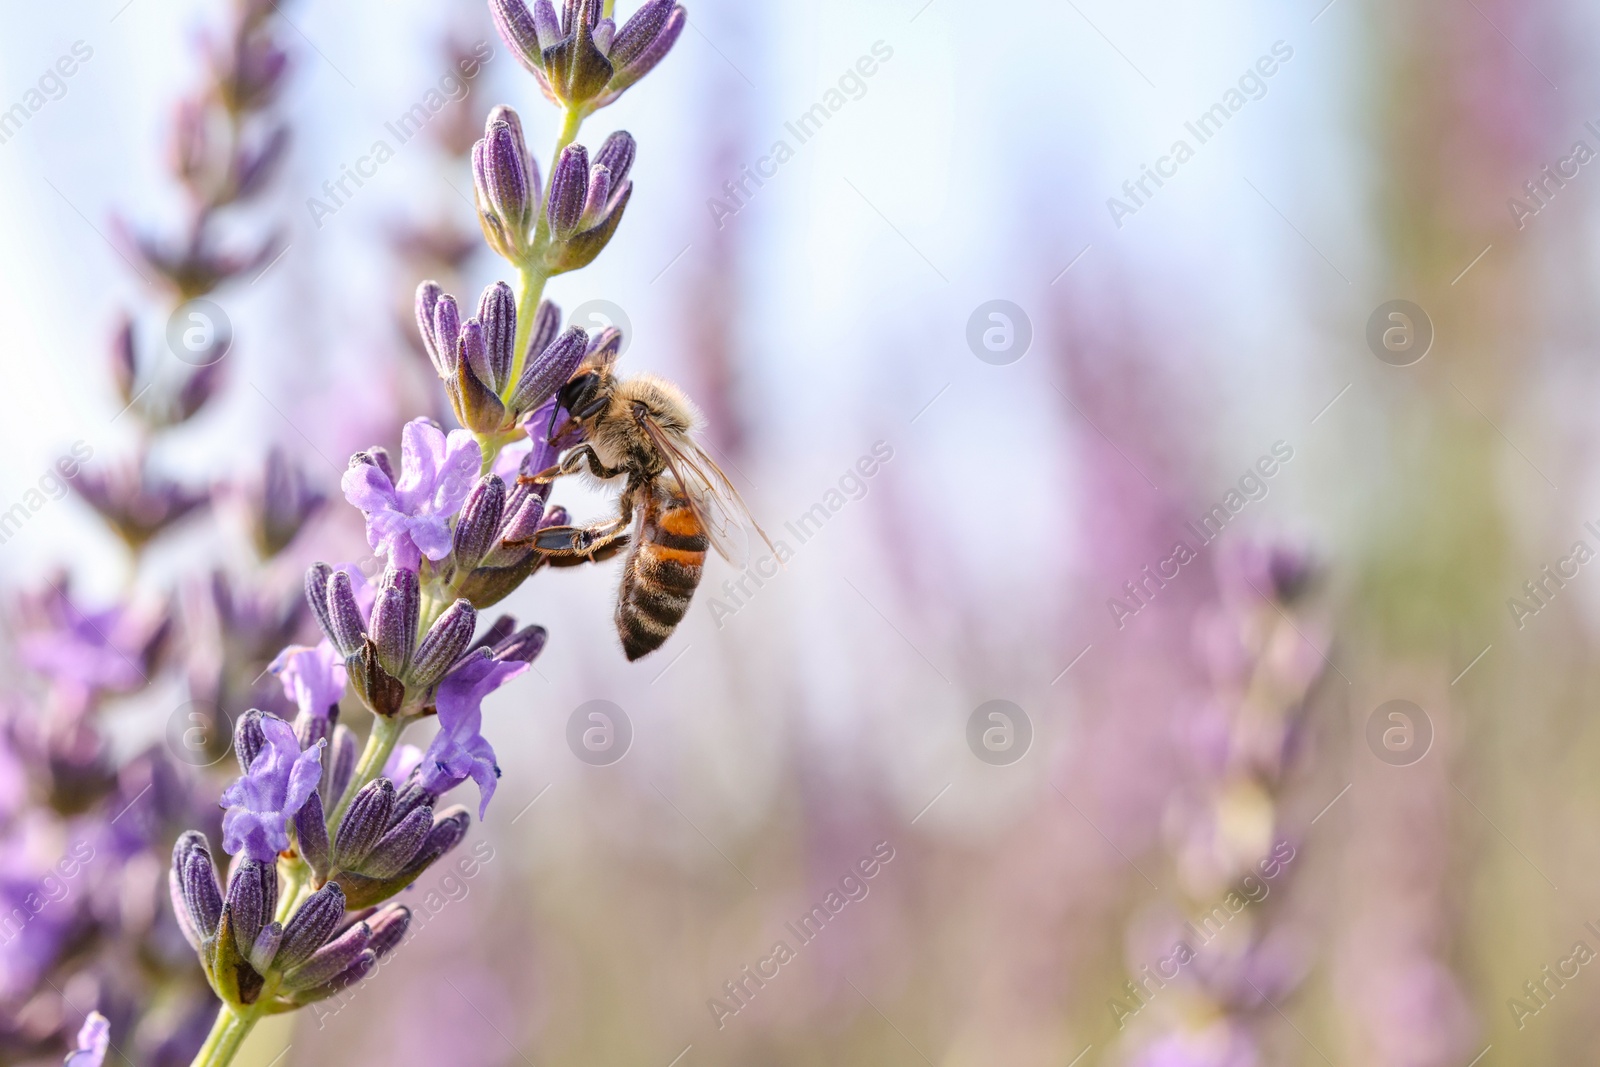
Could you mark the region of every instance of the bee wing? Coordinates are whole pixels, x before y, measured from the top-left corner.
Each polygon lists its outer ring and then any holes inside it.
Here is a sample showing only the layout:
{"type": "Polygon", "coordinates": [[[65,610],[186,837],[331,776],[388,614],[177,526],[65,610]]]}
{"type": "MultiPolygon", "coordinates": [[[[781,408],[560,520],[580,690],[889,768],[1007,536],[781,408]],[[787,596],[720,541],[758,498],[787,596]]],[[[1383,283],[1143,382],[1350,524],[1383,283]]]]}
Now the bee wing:
{"type": "Polygon", "coordinates": [[[670,434],[647,416],[640,420],[647,433],[665,460],[669,471],[678,483],[713,546],[724,558],[736,563],[733,533],[747,527],[754,530],[776,555],[776,550],[771,540],[754,518],[742,497],[715,461],[689,437],[670,434]]]}

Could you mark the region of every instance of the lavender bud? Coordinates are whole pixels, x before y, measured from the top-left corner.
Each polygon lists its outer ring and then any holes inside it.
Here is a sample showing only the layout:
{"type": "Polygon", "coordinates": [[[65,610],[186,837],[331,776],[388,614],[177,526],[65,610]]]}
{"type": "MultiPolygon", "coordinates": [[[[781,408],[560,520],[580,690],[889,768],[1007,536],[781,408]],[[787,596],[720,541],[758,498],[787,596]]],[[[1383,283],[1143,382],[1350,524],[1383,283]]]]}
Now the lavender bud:
{"type": "Polygon", "coordinates": [[[498,642],[493,648],[493,655],[496,660],[502,661],[531,662],[539,655],[547,640],[547,631],[541,626],[533,625],[520,630],[498,642]]]}
{"type": "Polygon", "coordinates": [[[432,826],[432,810],[424,804],[413,809],[379,838],[359,865],[361,874],[378,879],[387,879],[402,872],[416,855],[432,826]]]}
{"type": "Polygon", "coordinates": [[[337,926],[344,913],[345,894],[337,882],[329,882],[306,899],[300,906],[286,927],[274,962],[278,968],[287,970],[308,959],[318,949],[337,926]]]}
{"type": "Polygon", "coordinates": [[[559,306],[547,300],[541,300],[535,313],[535,320],[528,339],[527,355],[531,358],[542,352],[556,337],[561,325],[561,314],[559,306]]]}
{"type": "Polygon", "coordinates": [[[320,880],[331,870],[331,856],[322,801],[318,792],[313,791],[294,817],[295,834],[299,853],[320,880]]]}
{"type": "Polygon", "coordinates": [[[221,384],[224,364],[217,362],[192,371],[184,382],[174,398],[173,410],[167,415],[167,422],[174,424],[186,421],[198,412],[211,398],[221,384]]]}
{"type": "Polygon", "coordinates": [[[133,320],[125,314],[116,332],[111,348],[111,361],[112,377],[124,406],[133,404],[137,392],[137,360],[133,320]]]}
{"type": "Polygon", "coordinates": [[[563,333],[527,363],[521,378],[509,400],[512,410],[520,413],[534,410],[546,401],[564,384],[583,361],[588,344],[588,336],[581,327],[573,326],[563,333]]]}
{"type": "Polygon", "coordinates": [[[357,743],[355,735],[347,726],[339,725],[333,733],[331,752],[327,760],[331,770],[326,782],[327,793],[324,800],[331,801],[342,796],[351,779],[357,758],[357,743]]]}
{"type": "Polygon", "coordinates": [[[395,904],[382,909],[368,921],[371,931],[371,938],[367,946],[380,959],[399,945],[407,932],[411,918],[410,909],[402,905],[395,904]]]}
{"type": "Polygon", "coordinates": [[[615,362],[619,355],[623,336],[620,329],[614,326],[606,326],[588,342],[585,357],[589,362],[608,365],[615,362]]]}
{"type": "Polygon", "coordinates": [[[461,328],[460,312],[455,297],[441,294],[434,307],[433,337],[439,353],[438,366],[441,378],[448,380],[453,369],[461,328]]]}
{"type": "Polygon", "coordinates": [[[548,0],[537,1],[534,11],[530,12],[524,0],[490,0],[489,8],[497,31],[522,66],[544,82],[543,49],[554,43],[560,36],[553,9],[548,0]],[[544,32],[540,33],[542,15],[544,32]]]}
{"type": "Polygon", "coordinates": [[[336,993],[365,978],[376,966],[377,958],[375,953],[368,949],[361,953],[347,969],[323,985],[308,991],[305,995],[314,999],[319,997],[336,993]]]}
{"type": "Polygon", "coordinates": [[[582,211],[577,224],[577,228],[584,229],[591,227],[602,217],[607,207],[612,184],[610,170],[598,164],[591,166],[588,186],[582,211]]]}
{"type": "Polygon", "coordinates": [[[201,950],[202,942],[214,936],[223,906],[221,889],[205,836],[197,831],[185,831],[175,842],[168,886],[174,901],[174,911],[187,938],[197,951],[201,950]]]}
{"type": "Polygon", "coordinates": [[[608,87],[610,94],[619,94],[647,74],[671,49],[686,24],[686,10],[672,0],[649,0],[615,35],[609,55],[616,71],[608,87]]]}
{"type": "Polygon", "coordinates": [[[591,263],[609,242],[619,225],[631,196],[633,185],[631,181],[626,181],[612,196],[610,205],[604,217],[593,227],[573,235],[558,249],[550,266],[553,273],[560,273],[581,268],[591,263]]]}
{"type": "Polygon", "coordinates": [[[476,484],[464,503],[453,532],[452,541],[452,557],[457,568],[470,570],[476,567],[495,541],[502,515],[506,492],[504,482],[497,476],[491,475],[476,484]]]}
{"type": "Polygon", "coordinates": [[[528,158],[521,139],[508,122],[491,120],[486,129],[485,137],[474,145],[472,156],[476,194],[481,214],[491,219],[505,239],[506,249],[496,249],[512,259],[518,259],[525,248],[534,210],[538,200],[537,173],[530,175],[528,158]]]}
{"type": "Polygon", "coordinates": [[[246,957],[265,923],[270,919],[266,887],[269,877],[274,887],[276,883],[276,867],[269,872],[261,862],[247,859],[238,865],[229,884],[227,902],[232,917],[233,931],[239,956],[246,957]]]}
{"type": "MultiPolygon", "coordinates": [[[[294,724],[296,736],[302,751],[309,750],[321,742],[329,739],[337,722],[339,710],[337,703],[329,707],[326,715],[314,715],[303,712],[297,715],[294,724]]],[[[324,778],[328,769],[324,766],[324,778]]]]}
{"type": "Polygon", "coordinates": [[[242,149],[237,167],[238,176],[236,202],[244,200],[259,192],[273,176],[285,154],[289,141],[289,131],[285,125],[279,124],[254,148],[242,149]]]}
{"type": "Polygon", "coordinates": [[[389,674],[398,677],[403,675],[413,647],[420,608],[419,576],[411,569],[390,567],[386,572],[376,596],[370,620],[370,632],[380,663],[389,674]]]}
{"type": "Polygon", "coordinates": [[[328,586],[334,570],[327,563],[318,561],[308,568],[305,579],[305,596],[322,631],[331,641],[333,637],[332,624],[328,606],[328,586]]]}
{"type": "Polygon", "coordinates": [[[399,790],[390,818],[391,828],[419,807],[427,806],[429,810],[429,823],[431,827],[431,810],[435,797],[421,785],[418,776],[414,773],[399,790]]]}
{"type": "Polygon", "coordinates": [[[384,716],[392,716],[399,713],[405,702],[405,685],[386,671],[379,660],[376,644],[368,637],[353,661],[346,661],[350,680],[361,698],[374,713],[384,716]]]}
{"type": "Polygon", "coordinates": [[[365,627],[348,572],[336,571],[331,576],[328,583],[327,608],[329,622],[328,627],[330,640],[343,656],[347,658],[359,653],[366,635],[365,627]]]}
{"type": "Polygon", "coordinates": [[[541,177],[537,162],[528,151],[522,123],[516,110],[508,105],[496,105],[489,113],[486,119],[485,132],[498,125],[508,126],[518,154],[525,166],[529,181],[530,199],[529,211],[525,221],[530,228],[534,218],[534,212],[541,199],[541,177]]]}
{"type": "Polygon", "coordinates": [[[568,0],[562,25],[563,35],[556,43],[544,48],[542,58],[548,96],[570,108],[589,104],[603,93],[614,72],[614,67],[597,45],[594,35],[602,6],[600,0],[568,0]]]}
{"type": "Polygon", "coordinates": [[[272,921],[263,927],[254,942],[247,957],[252,967],[261,974],[268,973],[282,939],[284,929],[280,922],[272,921]]]}
{"type": "Polygon", "coordinates": [[[470,825],[470,815],[464,807],[454,806],[439,816],[407,869],[407,873],[414,878],[440,857],[458,845],[464,838],[470,825]]]}
{"type": "Polygon", "coordinates": [[[514,355],[517,324],[516,299],[509,286],[503,282],[497,282],[485,290],[480,300],[478,318],[482,326],[490,376],[488,384],[496,393],[503,389],[508,379],[514,355]]]}
{"type": "Polygon", "coordinates": [[[454,664],[470,643],[476,627],[476,612],[470,602],[459,598],[435,621],[419,645],[411,665],[410,678],[411,684],[421,689],[431,686],[454,664]]]}
{"type": "Polygon", "coordinates": [[[382,835],[388,823],[395,798],[395,787],[387,778],[379,777],[362,788],[353,799],[338,828],[333,848],[333,863],[337,868],[355,869],[382,835]]]}
{"type": "Polygon", "coordinates": [[[572,144],[565,148],[552,174],[547,211],[550,228],[556,239],[564,241],[576,231],[583,209],[587,192],[589,167],[586,149],[582,145],[572,144]]]}
{"type": "Polygon", "coordinates": [[[275,556],[291,543],[305,524],[326,502],[326,498],[310,486],[303,472],[288,460],[282,449],[275,446],[269,451],[265,464],[260,494],[256,499],[251,533],[259,553],[264,560],[275,556]]]}
{"type": "Polygon", "coordinates": [[[479,384],[489,391],[494,391],[494,378],[483,327],[477,318],[469,319],[463,324],[461,336],[458,343],[460,352],[479,384]]]}
{"type": "Polygon", "coordinates": [[[476,324],[468,324],[474,326],[472,339],[465,329],[459,340],[454,374],[447,381],[452,406],[458,419],[464,427],[480,433],[498,432],[505,421],[505,408],[498,396],[487,386],[474,369],[472,359],[484,360],[481,330],[476,328],[476,324]]]}
{"type": "Polygon", "coordinates": [[[536,30],[540,50],[550,48],[559,42],[562,36],[561,23],[558,18],[551,0],[535,0],[532,10],[532,20],[536,30]]]}
{"type": "Polygon", "coordinates": [[[666,25],[675,5],[673,0],[648,0],[624,24],[614,36],[608,56],[621,73],[656,39],[666,25]]]}
{"type": "Polygon", "coordinates": [[[500,535],[502,541],[513,542],[528,542],[540,527],[544,512],[544,500],[536,495],[530,495],[522,503],[518,510],[503,526],[500,535]]]}
{"type": "Polygon", "coordinates": [[[627,178],[635,159],[637,147],[636,141],[628,132],[619,130],[612,133],[602,144],[595,157],[595,164],[606,168],[610,175],[611,188],[618,189],[627,178]]]}
{"type": "Polygon", "coordinates": [[[417,290],[415,303],[416,315],[420,334],[427,354],[441,377],[447,376],[450,359],[453,355],[454,347],[453,338],[448,348],[441,348],[436,327],[436,308],[443,294],[441,286],[436,282],[429,280],[420,284],[417,290]]]}
{"type": "Polygon", "coordinates": [[[296,991],[321,985],[347,969],[366,949],[371,936],[371,928],[362,921],[319,948],[301,965],[285,972],[283,988],[296,991]]]}
{"type": "Polygon", "coordinates": [[[496,618],[489,628],[474,641],[468,652],[475,651],[479,648],[488,648],[492,651],[495,646],[513,633],[517,629],[514,616],[503,614],[496,618]]]}
{"type": "Polygon", "coordinates": [[[234,742],[235,754],[243,773],[248,774],[255,758],[266,744],[265,733],[261,724],[262,712],[256,709],[248,709],[237,721],[234,728],[234,742]]]}

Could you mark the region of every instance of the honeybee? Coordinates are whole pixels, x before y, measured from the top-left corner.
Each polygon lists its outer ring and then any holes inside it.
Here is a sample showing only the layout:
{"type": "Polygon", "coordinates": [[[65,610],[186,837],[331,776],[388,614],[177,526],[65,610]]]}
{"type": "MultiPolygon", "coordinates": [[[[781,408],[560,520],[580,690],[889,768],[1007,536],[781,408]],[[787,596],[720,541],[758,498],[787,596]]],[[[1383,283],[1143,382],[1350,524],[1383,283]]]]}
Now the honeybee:
{"type": "Polygon", "coordinates": [[[626,656],[632,662],[660,648],[683,618],[700,581],[708,547],[736,564],[733,536],[746,525],[772,544],[724,472],[691,435],[700,420],[692,402],[674,383],[648,373],[624,378],[613,373],[614,347],[580,366],[558,394],[558,409],[568,412],[569,422],[552,431],[550,440],[560,437],[574,424],[581,430],[582,442],[569,450],[554,468],[522,477],[541,483],[584,470],[603,481],[626,476],[617,517],[589,526],[568,525],[545,527],[534,536],[532,544],[558,566],[563,560],[604,559],[628,544],[614,621],[626,656]]]}

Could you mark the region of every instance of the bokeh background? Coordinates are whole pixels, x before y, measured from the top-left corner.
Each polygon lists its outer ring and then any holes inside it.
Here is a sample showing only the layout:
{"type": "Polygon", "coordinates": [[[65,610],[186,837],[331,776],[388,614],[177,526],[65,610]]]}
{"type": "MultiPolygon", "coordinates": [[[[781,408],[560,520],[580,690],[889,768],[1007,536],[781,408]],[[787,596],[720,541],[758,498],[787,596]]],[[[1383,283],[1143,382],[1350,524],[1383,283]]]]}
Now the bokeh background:
{"type": "MultiPolygon", "coordinates": [[[[774,577],[714,561],[690,616],[664,650],[629,666],[611,630],[615,566],[540,574],[506,606],[552,633],[536,671],[494,697],[487,718],[505,777],[476,841],[493,853],[472,877],[428,876],[429,921],[346,1005],[261,1026],[241,1063],[278,1064],[1031,1064],[1487,1066],[1585,1063],[1600,1028],[1600,840],[1593,713],[1600,505],[1595,454],[1600,19],[1570,0],[1242,3],[905,1],[768,5],[694,0],[688,29],[657,73],[584,127],[587,144],[620,127],[639,138],[635,196],[617,237],[592,268],[554,280],[546,294],[586,325],[625,324],[625,366],[678,379],[705,410],[708,440],[789,558],[774,577]],[[621,759],[585,762],[567,739],[576,708],[609,700],[631,735],[621,759]],[[877,872],[810,943],[788,930],[877,849],[877,872]],[[1144,972],[1221,901],[1231,920],[1166,982],[1144,972]],[[1395,299],[1426,345],[1374,347],[1395,299]],[[738,201],[727,192],[782,139],[794,153],[738,201]],[[833,90],[845,101],[803,145],[788,127],[833,90]],[[1169,581],[1147,580],[1183,537],[1196,549],[1169,581]],[[1220,504],[1227,526],[1205,546],[1187,528],[1220,504]],[[796,951],[772,978],[749,982],[780,939],[796,951]],[[802,541],[788,529],[820,503],[828,518],[802,541]],[[1228,117],[1203,140],[1191,127],[1220,102],[1228,117]]],[[[292,597],[306,564],[365,555],[358,515],[337,497],[346,457],[442,406],[408,320],[411,291],[427,275],[472,294],[505,272],[476,239],[466,149],[494,103],[517,106],[536,146],[554,139],[556,116],[495,36],[482,3],[285,0],[269,17],[293,70],[276,112],[292,136],[283,168],[237,223],[243,240],[276,233],[283,254],[213,293],[236,332],[215,400],[149,448],[160,468],[191,487],[245,482],[277,446],[332,500],[270,565],[247,550],[226,490],[133,558],[75,493],[49,499],[0,545],[8,604],[67,569],[84,604],[179,600],[216,569],[292,597]],[[459,99],[331,214],[312,206],[400,115],[441,86],[459,99]],[[478,77],[451,93],[452,49],[493,48],[478,77]]],[[[174,102],[206,76],[199,41],[230,5],[126,0],[28,7],[10,0],[0,38],[0,109],[15,104],[79,41],[93,56],[0,145],[0,511],[21,500],[77,441],[107,470],[146,445],[108,379],[110,337],[125,311],[156,366],[172,301],[129,260],[116,219],[168,230],[185,217],[169,171],[174,102]]],[[[105,720],[115,753],[158,747],[193,683],[178,669],[117,701],[105,720]]],[[[15,1018],[78,1021],[100,986],[68,976],[5,991],[15,1018]]],[[[67,840],[20,832],[25,800],[6,803],[10,876],[67,840]]],[[[581,518],[605,514],[605,495],[563,484],[556,495],[581,518]]]]}

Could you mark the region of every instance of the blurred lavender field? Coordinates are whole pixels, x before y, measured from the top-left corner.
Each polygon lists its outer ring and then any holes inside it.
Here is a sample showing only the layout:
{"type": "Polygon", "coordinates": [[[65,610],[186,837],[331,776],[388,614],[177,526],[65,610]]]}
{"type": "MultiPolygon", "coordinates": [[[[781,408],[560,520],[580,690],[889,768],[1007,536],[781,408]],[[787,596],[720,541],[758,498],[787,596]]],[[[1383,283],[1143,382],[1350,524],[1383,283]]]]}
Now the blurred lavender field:
{"type": "MultiPolygon", "coordinates": [[[[1597,276],[1600,16],[1564,0],[1186,5],[1096,0],[987,7],[955,0],[832,0],[808,7],[691,0],[684,35],[650,80],[589,121],[587,143],[626,128],[640,141],[626,220],[591,269],[550,282],[568,324],[623,328],[622,368],[677,380],[706,415],[705,439],[779,549],[752,542],[742,566],[712,558],[687,619],[660,651],[629,664],[611,621],[619,562],[549,572],[503,605],[550,636],[532,671],[483,706],[502,775],[487,818],[406,893],[412,929],[371,979],[254,1032],[239,1064],[596,1065],[826,1064],[1451,1067],[1582,1063],[1600,1035],[1600,798],[1592,655],[1600,638],[1597,276]]],[[[509,275],[477,231],[469,152],[494,104],[515,105],[541,151],[558,124],[478,3],[98,1],[9,11],[0,54],[0,379],[11,402],[0,424],[0,588],[6,601],[0,729],[0,1063],[59,1064],[91,1008],[111,1018],[114,1063],[186,1064],[210,1022],[211,996],[170,915],[165,864],[179,829],[215,827],[234,718],[294,707],[266,666],[283,643],[316,639],[299,591],[308,564],[371,556],[339,481],[352,452],[400,443],[401,424],[422,412],[455,425],[411,316],[424,277],[466,295],[509,275]],[[258,185],[210,179],[183,131],[228,122],[244,155],[286,138],[258,185]],[[231,324],[232,348],[210,368],[186,365],[167,316],[201,295],[231,324]],[[179,293],[139,254],[138,236],[206,234],[179,293]],[[190,102],[228,54],[273,88],[210,111],[190,102]]],[[[615,493],[569,478],[553,497],[583,523],[611,515],[615,493]]]]}

